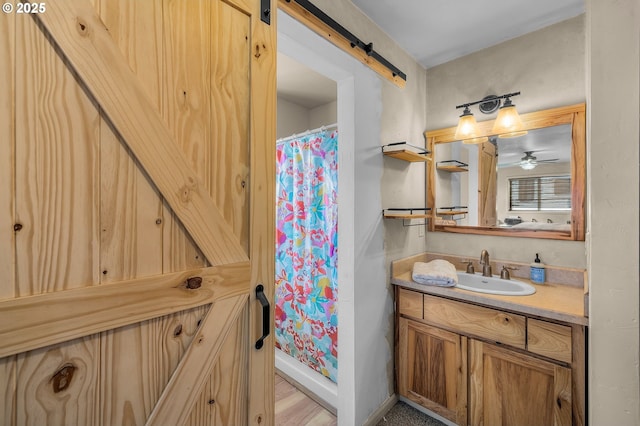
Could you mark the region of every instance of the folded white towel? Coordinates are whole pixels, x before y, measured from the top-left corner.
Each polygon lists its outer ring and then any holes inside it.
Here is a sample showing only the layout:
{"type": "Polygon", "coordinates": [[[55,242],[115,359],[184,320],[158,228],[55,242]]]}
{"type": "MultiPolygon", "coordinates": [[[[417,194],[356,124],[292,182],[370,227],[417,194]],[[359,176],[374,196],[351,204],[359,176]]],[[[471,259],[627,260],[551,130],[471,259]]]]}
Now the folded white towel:
{"type": "Polygon", "coordinates": [[[427,263],[421,262],[414,263],[412,277],[415,282],[422,284],[449,287],[457,285],[457,273],[454,265],[447,261],[442,259],[436,259],[427,263]]]}

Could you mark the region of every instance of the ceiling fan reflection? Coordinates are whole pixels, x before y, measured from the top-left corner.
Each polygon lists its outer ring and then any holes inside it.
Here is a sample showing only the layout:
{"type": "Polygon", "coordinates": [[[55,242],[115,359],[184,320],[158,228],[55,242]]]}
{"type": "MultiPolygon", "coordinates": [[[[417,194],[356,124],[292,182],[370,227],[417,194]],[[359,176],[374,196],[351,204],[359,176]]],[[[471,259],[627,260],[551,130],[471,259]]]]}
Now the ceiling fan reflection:
{"type": "Polygon", "coordinates": [[[538,160],[536,156],[532,156],[535,151],[524,151],[524,155],[519,162],[508,164],[504,166],[519,166],[525,170],[531,170],[535,168],[538,164],[543,163],[550,163],[555,162],[559,160],[558,158],[552,159],[538,160]]]}

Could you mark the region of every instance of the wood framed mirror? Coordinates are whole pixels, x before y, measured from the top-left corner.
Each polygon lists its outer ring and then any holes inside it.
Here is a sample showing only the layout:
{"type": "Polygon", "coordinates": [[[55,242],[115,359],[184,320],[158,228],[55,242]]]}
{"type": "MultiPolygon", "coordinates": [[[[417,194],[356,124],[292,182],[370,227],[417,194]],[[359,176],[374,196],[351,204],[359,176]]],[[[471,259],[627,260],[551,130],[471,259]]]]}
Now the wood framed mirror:
{"type": "Polygon", "coordinates": [[[540,111],[520,115],[527,135],[515,138],[499,138],[490,133],[495,120],[479,122],[478,127],[490,140],[481,144],[466,144],[454,138],[456,127],[425,131],[427,146],[433,160],[427,164],[427,205],[432,208],[429,223],[429,231],[581,241],[585,240],[585,197],[586,183],[585,146],[585,103],[540,111]]]}

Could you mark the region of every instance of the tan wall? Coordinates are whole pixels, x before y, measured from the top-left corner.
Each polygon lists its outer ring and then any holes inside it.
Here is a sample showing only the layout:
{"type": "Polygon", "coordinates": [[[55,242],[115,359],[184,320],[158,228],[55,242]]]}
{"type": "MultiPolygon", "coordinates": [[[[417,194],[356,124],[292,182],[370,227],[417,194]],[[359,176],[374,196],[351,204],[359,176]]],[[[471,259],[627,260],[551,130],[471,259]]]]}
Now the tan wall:
{"type": "MultiPolygon", "coordinates": [[[[405,73],[407,77],[406,88],[400,89],[385,80],[382,87],[382,109],[380,145],[394,142],[405,141],[421,147],[426,146],[423,134],[426,125],[425,118],[427,104],[425,99],[426,85],[426,73],[423,67],[403,50],[355,6],[350,2],[338,2],[331,0],[319,0],[314,3],[332,17],[339,17],[339,22],[365,42],[373,42],[375,50],[405,73]]],[[[420,163],[409,163],[385,157],[381,184],[383,208],[394,207],[419,207],[425,205],[424,176],[424,165],[420,163]]],[[[418,226],[404,227],[402,221],[388,220],[384,222],[385,232],[386,265],[392,260],[425,251],[424,229],[418,226]]]]}
{"type": "Polygon", "coordinates": [[[640,138],[639,122],[640,110],[639,100],[640,82],[640,5],[637,0],[587,0],[587,24],[589,64],[587,70],[590,90],[588,94],[588,187],[590,192],[588,249],[589,255],[590,298],[589,363],[589,423],[593,425],[640,425],[639,362],[639,237],[638,216],[639,194],[638,142],[640,138]]]}
{"type": "MultiPolygon", "coordinates": [[[[455,109],[455,105],[480,99],[487,95],[521,91],[521,95],[512,99],[522,113],[543,109],[585,102],[585,16],[581,15],[427,70],[427,129],[434,129],[456,125],[460,111],[455,109]]],[[[585,244],[581,242],[572,242],[536,239],[501,237],[470,236],[437,232],[428,234],[426,244],[428,251],[473,256],[478,256],[482,249],[488,249],[493,258],[516,261],[526,261],[537,251],[551,264],[563,266],[586,268],[585,244]]],[[[496,114],[486,115],[479,113],[477,107],[471,107],[478,120],[495,118],[496,114]]]]}
{"type": "Polygon", "coordinates": [[[278,96],[277,103],[277,137],[278,139],[290,136],[297,133],[301,133],[307,130],[318,128],[322,126],[333,124],[337,122],[337,102],[335,101],[310,109],[284,99],[278,96]]]}
{"type": "Polygon", "coordinates": [[[322,126],[327,126],[333,124],[337,122],[337,101],[333,101],[326,104],[315,107],[309,110],[309,127],[313,129],[314,128],[318,128],[322,126]]]}
{"type": "Polygon", "coordinates": [[[308,109],[297,104],[278,97],[277,102],[277,137],[278,139],[290,136],[296,133],[301,133],[310,128],[309,117],[309,111],[308,109]]]}

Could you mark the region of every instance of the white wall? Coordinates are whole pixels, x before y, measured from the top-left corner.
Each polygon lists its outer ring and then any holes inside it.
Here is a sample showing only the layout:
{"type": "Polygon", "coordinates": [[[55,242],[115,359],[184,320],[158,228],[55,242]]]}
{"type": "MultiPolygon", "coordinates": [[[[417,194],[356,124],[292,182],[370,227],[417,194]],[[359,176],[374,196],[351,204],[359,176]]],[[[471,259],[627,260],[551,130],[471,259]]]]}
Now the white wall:
{"type": "MultiPolygon", "coordinates": [[[[338,80],[338,120],[341,134],[340,146],[345,146],[345,134],[342,118],[344,114],[351,113],[355,122],[353,154],[350,160],[339,157],[341,174],[348,160],[352,165],[353,193],[348,206],[339,201],[341,211],[348,207],[353,212],[350,224],[339,219],[340,235],[351,234],[353,241],[351,264],[354,268],[351,276],[353,293],[349,295],[339,282],[339,394],[338,421],[340,425],[359,425],[365,423],[381,405],[392,398],[394,386],[394,355],[393,303],[388,268],[389,261],[425,250],[424,237],[420,236],[419,227],[403,227],[401,221],[382,221],[382,207],[424,206],[425,194],[424,164],[403,162],[381,156],[381,145],[397,141],[405,141],[424,147],[426,71],[349,1],[318,0],[313,3],[365,41],[374,43],[374,49],[408,75],[405,89],[398,88],[349,56],[313,34],[291,29],[297,27],[286,14],[279,13],[279,32],[287,32],[292,42],[303,45],[311,61],[315,58],[320,61],[330,58],[330,64],[348,70],[352,79],[330,77],[338,80]],[[352,87],[354,100],[349,113],[344,111],[340,91],[352,87]],[[345,302],[352,303],[353,311],[345,311],[345,302]],[[353,321],[353,328],[344,328],[345,321],[353,321]],[[346,362],[345,353],[354,357],[346,362]]],[[[340,195],[347,183],[340,174],[340,195]]],[[[350,248],[341,244],[339,249],[345,256],[350,248]]],[[[339,274],[344,273],[345,263],[340,259],[339,274]]],[[[306,65],[310,64],[284,52],[306,65]]]]}
{"type": "MultiPolygon", "coordinates": [[[[584,102],[586,98],[585,77],[585,15],[576,17],[427,70],[427,130],[455,126],[461,111],[455,109],[455,105],[480,99],[487,95],[521,91],[521,95],[512,99],[521,113],[584,102]]],[[[586,253],[585,243],[577,242],[507,237],[473,236],[436,232],[427,234],[426,248],[430,251],[478,257],[482,249],[488,249],[493,259],[520,261],[528,261],[533,253],[539,252],[549,264],[586,269],[586,253]]],[[[478,120],[494,119],[497,113],[486,115],[479,113],[477,107],[471,107],[478,120]]]]}
{"type": "MultiPolygon", "coordinates": [[[[425,163],[410,163],[380,155],[380,145],[402,141],[421,147],[426,146],[423,133],[426,128],[426,71],[355,6],[348,1],[318,0],[313,3],[338,21],[365,42],[373,42],[374,49],[407,75],[406,86],[402,89],[383,79],[378,78],[382,86],[382,109],[379,123],[360,123],[364,126],[380,125],[380,133],[372,142],[377,148],[361,153],[366,156],[357,160],[357,164],[377,165],[381,167],[382,179],[375,182],[382,197],[381,210],[370,212],[378,215],[378,221],[384,232],[384,256],[379,260],[385,267],[381,277],[386,283],[386,291],[382,293],[370,293],[357,303],[362,305],[375,296],[375,306],[384,306],[384,316],[373,321],[375,328],[384,332],[376,337],[387,347],[385,358],[375,359],[383,353],[375,354],[366,346],[361,347],[362,359],[366,359],[367,368],[384,363],[386,375],[373,368],[362,373],[371,376],[366,380],[370,387],[359,396],[358,409],[360,414],[358,418],[363,419],[376,410],[383,401],[377,393],[380,386],[385,387],[384,395],[394,395],[394,367],[393,350],[394,344],[393,299],[392,286],[388,283],[390,261],[425,251],[425,226],[403,226],[402,220],[380,220],[382,208],[425,207],[425,163]]],[[[363,264],[362,271],[370,275],[372,271],[366,269],[363,264]]],[[[363,327],[371,325],[364,316],[363,327]]],[[[362,196],[357,199],[367,202],[362,196]]],[[[366,258],[371,253],[362,253],[366,258]]],[[[364,286],[363,291],[369,291],[364,286]]]]}
{"type": "Polygon", "coordinates": [[[379,188],[382,171],[382,160],[379,152],[380,116],[382,105],[380,81],[371,71],[285,14],[280,11],[278,42],[280,51],[328,77],[338,81],[338,122],[340,131],[339,152],[339,212],[338,325],[339,329],[338,352],[338,421],[340,425],[360,425],[388,396],[388,382],[384,372],[392,351],[381,337],[387,334],[389,325],[386,320],[392,305],[388,299],[384,269],[383,230],[380,221],[381,202],[379,188]],[[382,374],[370,374],[375,370],[382,374]],[[373,151],[379,154],[372,158],[373,151]]]}
{"type": "Polygon", "coordinates": [[[587,0],[588,68],[588,151],[587,184],[590,194],[587,245],[589,253],[590,309],[589,354],[589,423],[593,425],[640,425],[639,334],[639,221],[638,214],[640,186],[639,182],[640,100],[640,3],[636,0],[587,0]]]}

